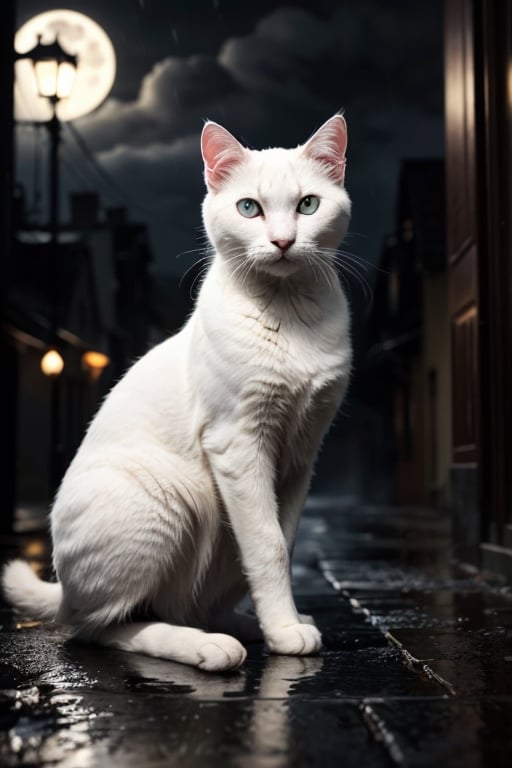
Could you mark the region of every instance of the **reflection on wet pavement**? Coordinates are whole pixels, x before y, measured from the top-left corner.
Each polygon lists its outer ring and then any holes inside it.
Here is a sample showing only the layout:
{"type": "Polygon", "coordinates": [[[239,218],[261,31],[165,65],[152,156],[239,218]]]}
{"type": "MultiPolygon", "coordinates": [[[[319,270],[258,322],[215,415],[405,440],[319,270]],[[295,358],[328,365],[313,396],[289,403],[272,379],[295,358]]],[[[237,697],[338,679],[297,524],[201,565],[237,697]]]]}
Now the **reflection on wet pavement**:
{"type": "MultiPolygon", "coordinates": [[[[0,766],[40,766],[146,768],[165,766],[275,766],[431,766],[503,766],[512,764],[512,592],[509,586],[490,576],[460,567],[452,558],[448,521],[433,510],[407,509],[347,508],[333,500],[311,505],[302,523],[293,570],[298,609],[315,616],[325,639],[321,656],[308,658],[272,657],[259,645],[252,646],[243,669],[228,675],[207,674],[188,666],[71,642],[59,626],[17,624],[5,606],[0,613],[0,766]]],[[[48,567],[48,546],[43,536],[24,535],[5,541],[1,560],[22,552],[42,574],[48,567]]]]}

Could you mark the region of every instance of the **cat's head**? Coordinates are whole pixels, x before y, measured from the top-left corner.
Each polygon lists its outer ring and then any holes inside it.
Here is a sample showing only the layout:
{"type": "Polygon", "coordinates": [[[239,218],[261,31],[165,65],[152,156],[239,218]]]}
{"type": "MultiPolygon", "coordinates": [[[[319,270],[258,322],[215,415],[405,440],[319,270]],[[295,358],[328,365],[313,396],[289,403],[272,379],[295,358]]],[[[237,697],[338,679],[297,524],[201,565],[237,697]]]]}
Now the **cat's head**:
{"type": "Polygon", "coordinates": [[[205,169],[205,179],[208,191],[203,204],[203,220],[206,232],[218,255],[242,275],[249,270],[283,278],[299,271],[314,270],[334,258],[335,251],[345,236],[350,216],[350,200],[344,186],[347,129],[344,117],[337,114],[324,123],[309,140],[293,149],[273,148],[258,151],[246,148],[226,129],[214,122],[207,122],[202,130],[201,147],[205,169]]]}

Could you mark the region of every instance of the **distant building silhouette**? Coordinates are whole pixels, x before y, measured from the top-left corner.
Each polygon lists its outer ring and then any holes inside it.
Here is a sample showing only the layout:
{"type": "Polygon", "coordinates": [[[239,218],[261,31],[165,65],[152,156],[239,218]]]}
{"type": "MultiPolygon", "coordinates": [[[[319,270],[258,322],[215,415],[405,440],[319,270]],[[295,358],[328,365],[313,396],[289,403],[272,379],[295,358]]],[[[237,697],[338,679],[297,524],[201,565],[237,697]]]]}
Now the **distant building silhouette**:
{"type": "Polygon", "coordinates": [[[368,351],[362,381],[363,399],[382,415],[383,433],[381,462],[385,462],[394,476],[393,501],[400,503],[418,504],[432,502],[446,502],[449,482],[451,427],[450,356],[448,309],[446,290],[444,160],[434,159],[405,159],[401,165],[396,206],[396,229],[383,243],[373,307],[367,330],[368,351]]]}
{"type": "MultiPolygon", "coordinates": [[[[86,192],[73,195],[71,202],[72,218],[69,224],[61,226],[59,234],[58,269],[57,343],[65,363],[60,382],[62,390],[61,417],[64,466],[71,460],[100,401],[110,387],[136,359],[163,336],[154,306],[150,266],[152,257],[146,224],[129,222],[124,210],[108,211],[101,220],[97,193],[86,192]],[[84,365],[83,354],[89,350],[101,351],[108,356],[110,363],[99,377],[84,365]]],[[[47,230],[28,226],[25,221],[22,190],[18,189],[15,197],[16,231],[12,269],[4,315],[4,328],[16,357],[7,375],[17,389],[17,445],[11,447],[16,454],[16,497],[22,510],[47,504],[51,495],[48,468],[51,435],[49,412],[51,381],[41,372],[40,361],[45,351],[52,343],[52,295],[50,260],[54,259],[47,230]]]]}

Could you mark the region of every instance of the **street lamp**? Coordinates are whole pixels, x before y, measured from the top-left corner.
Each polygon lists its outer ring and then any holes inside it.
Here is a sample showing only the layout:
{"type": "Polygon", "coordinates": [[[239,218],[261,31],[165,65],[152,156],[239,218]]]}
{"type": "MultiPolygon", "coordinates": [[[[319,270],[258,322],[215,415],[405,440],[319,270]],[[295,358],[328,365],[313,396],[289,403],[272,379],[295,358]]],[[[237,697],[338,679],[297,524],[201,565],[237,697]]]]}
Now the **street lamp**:
{"type": "Polygon", "coordinates": [[[36,46],[24,53],[16,55],[17,60],[28,59],[32,65],[37,93],[41,97],[48,99],[52,109],[52,116],[46,123],[50,139],[49,168],[49,230],[52,255],[52,278],[51,282],[53,294],[52,308],[53,322],[52,332],[56,332],[56,316],[58,304],[57,295],[59,273],[57,252],[58,248],[59,191],[59,175],[58,154],[61,127],[57,114],[57,105],[63,99],[69,98],[72,92],[78,61],[77,56],[70,54],[63,49],[57,38],[51,43],[43,43],[41,35],[38,35],[36,46]]]}
{"type": "Polygon", "coordinates": [[[57,377],[61,374],[64,367],[64,360],[56,348],[49,348],[41,359],[41,363],[40,364],[42,372],[49,377],[57,377]]]}
{"type": "Polygon", "coordinates": [[[97,380],[103,371],[110,363],[110,359],[105,353],[94,350],[89,350],[82,355],[82,364],[84,368],[88,372],[90,377],[93,382],[97,380]]]}
{"type": "Polygon", "coordinates": [[[59,317],[60,294],[59,290],[60,268],[60,259],[58,238],[59,220],[59,166],[58,159],[61,127],[57,112],[57,107],[60,101],[69,97],[72,91],[78,62],[78,58],[64,50],[56,37],[53,43],[43,43],[39,34],[34,48],[22,54],[16,54],[16,60],[25,59],[31,62],[38,96],[48,100],[51,106],[52,112],[50,120],[45,123],[48,130],[50,142],[49,155],[49,215],[48,219],[49,239],[50,269],[49,273],[51,322],[50,339],[51,347],[42,358],[41,365],[43,372],[51,378],[52,391],[51,414],[50,491],[54,493],[60,481],[63,467],[63,447],[60,412],[61,404],[59,376],[63,369],[63,360],[56,348],[59,317]]]}
{"type": "Polygon", "coordinates": [[[38,35],[36,45],[26,53],[17,55],[17,59],[26,58],[32,63],[38,95],[43,98],[48,98],[54,106],[62,99],[70,97],[73,88],[78,60],[76,56],[68,53],[63,49],[56,36],[54,43],[42,43],[42,35],[38,35]]]}

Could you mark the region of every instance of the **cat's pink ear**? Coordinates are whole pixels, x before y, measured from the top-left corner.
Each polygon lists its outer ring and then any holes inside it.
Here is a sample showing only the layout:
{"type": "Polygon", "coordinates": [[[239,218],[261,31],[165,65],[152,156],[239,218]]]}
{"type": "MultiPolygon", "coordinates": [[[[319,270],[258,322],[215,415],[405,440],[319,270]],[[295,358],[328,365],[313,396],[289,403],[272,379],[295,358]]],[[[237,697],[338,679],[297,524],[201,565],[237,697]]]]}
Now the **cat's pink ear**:
{"type": "Polygon", "coordinates": [[[342,115],[337,114],[323,124],[304,145],[304,153],[309,157],[322,163],[332,179],[338,183],[343,184],[344,180],[346,163],[347,131],[346,121],[342,115]]]}
{"type": "Polygon", "coordinates": [[[243,160],[245,151],[243,147],[231,133],[216,123],[209,121],[204,125],[201,137],[201,148],[205,169],[205,179],[208,186],[213,189],[217,189],[227,177],[232,169],[243,160]]]}

